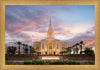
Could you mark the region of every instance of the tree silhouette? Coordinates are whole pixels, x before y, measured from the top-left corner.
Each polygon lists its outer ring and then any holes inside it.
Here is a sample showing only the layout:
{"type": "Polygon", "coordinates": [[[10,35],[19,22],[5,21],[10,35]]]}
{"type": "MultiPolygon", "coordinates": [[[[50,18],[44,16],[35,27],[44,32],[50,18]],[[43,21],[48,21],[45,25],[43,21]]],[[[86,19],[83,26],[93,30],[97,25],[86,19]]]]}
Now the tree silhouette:
{"type": "Polygon", "coordinates": [[[67,53],[70,54],[71,54],[72,50],[70,49],[73,47],[68,47],[67,49],[67,53]]]}
{"type": "Polygon", "coordinates": [[[37,52],[38,57],[41,53],[42,52],[37,52]]]}
{"type": "Polygon", "coordinates": [[[75,45],[72,46],[73,50],[73,54],[75,54],[75,47],[74,49],[75,45]]]}
{"type": "Polygon", "coordinates": [[[26,55],[27,53],[28,55],[28,44],[26,44],[24,50],[26,55]]]}
{"type": "Polygon", "coordinates": [[[29,46],[30,48],[30,54],[35,53],[36,52],[34,48],[35,47],[29,46]]]}
{"type": "Polygon", "coordinates": [[[84,44],[83,40],[82,42],[81,40],[79,43],[81,51],[80,50],[80,54],[82,54],[82,47],[84,44]]]}
{"type": "Polygon", "coordinates": [[[61,51],[60,54],[63,55],[64,51],[61,51]]]}
{"type": "Polygon", "coordinates": [[[94,55],[94,51],[90,48],[88,48],[86,47],[84,51],[86,55],[94,55]]]}
{"type": "Polygon", "coordinates": [[[76,54],[78,54],[78,49],[79,51],[78,47],[79,43],[76,43],[75,46],[76,47],[75,50],[76,54]]]}
{"type": "Polygon", "coordinates": [[[25,44],[21,44],[23,45],[23,55],[25,51],[24,52],[25,44]]]}
{"type": "Polygon", "coordinates": [[[14,55],[16,50],[17,50],[15,46],[11,46],[7,47],[7,54],[10,55],[14,55]]]}
{"type": "Polygon", "coordinates": [[[19,41],[15,44],[18,44],[18,54],[20,55],[21,54],[20,51],[20,47],[22,44],[23,43],[19,41]]]}

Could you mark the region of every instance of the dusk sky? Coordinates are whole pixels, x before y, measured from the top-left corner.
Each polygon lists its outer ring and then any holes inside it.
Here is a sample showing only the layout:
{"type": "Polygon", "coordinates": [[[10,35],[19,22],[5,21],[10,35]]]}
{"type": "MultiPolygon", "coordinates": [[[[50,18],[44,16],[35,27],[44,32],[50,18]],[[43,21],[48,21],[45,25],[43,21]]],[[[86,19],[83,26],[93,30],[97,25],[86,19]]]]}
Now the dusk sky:
{"type": "Polygon", "coordinates": [[[16,41],[20,41],[27,44],[32,45],[34,41],[39,41],[47,37],[47,33],[50,21],[50,16],[48,15],[51,15],[51,19],[52,25],[54,32],[55,38],[66,41],[67,42],[67,46],[71,46],[76,43],[82,40],[85,42],[85,46],[83,47],[95,47],[95,6],[93,5],[6,5],[5,8],[5,39],[6,45],[12,44],[11,42],[15,43],[16,41]]]}

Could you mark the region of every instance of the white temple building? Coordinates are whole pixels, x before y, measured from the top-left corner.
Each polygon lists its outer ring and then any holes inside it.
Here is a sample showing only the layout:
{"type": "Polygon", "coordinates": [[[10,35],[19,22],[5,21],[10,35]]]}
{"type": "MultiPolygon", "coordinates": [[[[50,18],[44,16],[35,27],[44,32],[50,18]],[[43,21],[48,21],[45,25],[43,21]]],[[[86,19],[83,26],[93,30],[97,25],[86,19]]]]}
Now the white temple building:
{"type": "Polygon", "coordinates": [[[51,23],[51,18],[50,16],[50,21],[49,28],[47,34],[47,38],[46,39],[42,39],[42,40],[38,42],[34,42],[34,47],[37,52],[41,52],[41,55],[60,55],[60,52],[65,50],[63,49],[66,48],[67,48],[67,42],[59,40],[54,38],[54,34],[51,23]]]}

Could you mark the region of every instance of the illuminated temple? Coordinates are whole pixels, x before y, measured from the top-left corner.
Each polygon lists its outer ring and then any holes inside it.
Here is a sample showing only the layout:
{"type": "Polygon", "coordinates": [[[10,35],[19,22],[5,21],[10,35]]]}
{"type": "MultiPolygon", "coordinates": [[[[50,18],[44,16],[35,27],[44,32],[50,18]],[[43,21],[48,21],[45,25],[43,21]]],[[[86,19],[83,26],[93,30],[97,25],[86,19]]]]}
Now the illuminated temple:
{"type": "Polygon", "coordinates": [[[46,39],[42,39],[42,40],[38,42],[34,42],[34,47],[37,52],[41,52],[41,55],[60,55],[60,52],[65,50],[63,49],[67,47],[67,43],[64,41],[59,40],[54,38],[54,33],[52,27],[51,21],[51,17],[50,16],[50,21],[49,28],[47,34],[47,38],[46,39]]]}

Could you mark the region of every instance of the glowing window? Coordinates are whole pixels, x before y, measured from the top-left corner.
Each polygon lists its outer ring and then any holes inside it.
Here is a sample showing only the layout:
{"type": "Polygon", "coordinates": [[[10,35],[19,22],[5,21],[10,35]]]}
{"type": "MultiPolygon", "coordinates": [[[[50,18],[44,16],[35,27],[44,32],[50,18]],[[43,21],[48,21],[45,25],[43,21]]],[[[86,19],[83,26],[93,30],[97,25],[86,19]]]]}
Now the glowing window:
{"type": "Polygon", "coordinates": [[[53,46],[52,45],[52,43],[49,43],[49,47],[53,46]]]}
{"type": "Polygon", "coordinates": [[[65,47],[65,44],[62,44],[62,47],[65,47]]]}
{"type": "Polygon", "coordinates": [[[36,47],[36,49],[39,49],[39,44],[37,44],[36,47]]]}

